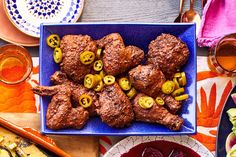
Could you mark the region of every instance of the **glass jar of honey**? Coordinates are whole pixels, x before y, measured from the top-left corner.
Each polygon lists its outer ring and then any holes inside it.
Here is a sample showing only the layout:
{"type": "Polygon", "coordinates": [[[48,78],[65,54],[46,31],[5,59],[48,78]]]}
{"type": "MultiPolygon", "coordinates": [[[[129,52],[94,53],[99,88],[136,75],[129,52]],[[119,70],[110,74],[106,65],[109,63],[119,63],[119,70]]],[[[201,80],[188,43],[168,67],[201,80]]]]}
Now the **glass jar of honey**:
{"type": "Polygon", "coordinates": [[[32,59],[29,53],[24,47],[16,45],[10,44],[9,44],[1,47],[0,48],[0,81],[1,81],[7,84],[16,84],[21,82],[27,79],[29,76],[31,72],[33,67],[32,63],[32,59]]]}

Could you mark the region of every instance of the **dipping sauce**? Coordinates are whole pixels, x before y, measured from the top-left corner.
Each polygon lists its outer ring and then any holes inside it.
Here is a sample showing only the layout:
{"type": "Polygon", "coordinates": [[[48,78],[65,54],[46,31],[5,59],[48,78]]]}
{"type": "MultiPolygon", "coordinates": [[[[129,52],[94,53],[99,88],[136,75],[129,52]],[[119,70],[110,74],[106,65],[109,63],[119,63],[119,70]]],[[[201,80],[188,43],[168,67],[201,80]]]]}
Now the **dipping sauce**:
{"type": "Polygon", "coordinates": [[[31,72],[32,68],[32,61],[31,57],[25,48],[15,45],[6,45],[0,48],[0,80],[5,83],[10,84],[15,84],[23,81],[28,77],[31,72]]]}
{"type": "Polygon", "coordinates": [[[136,146],[129,150],[130,151],[126,153],[121,155],[121,157],[199,157],[201,156],[191,149],[182,145],[172,142],[161,140],[159,141],[154,141],[140,144],[136,146]]]}

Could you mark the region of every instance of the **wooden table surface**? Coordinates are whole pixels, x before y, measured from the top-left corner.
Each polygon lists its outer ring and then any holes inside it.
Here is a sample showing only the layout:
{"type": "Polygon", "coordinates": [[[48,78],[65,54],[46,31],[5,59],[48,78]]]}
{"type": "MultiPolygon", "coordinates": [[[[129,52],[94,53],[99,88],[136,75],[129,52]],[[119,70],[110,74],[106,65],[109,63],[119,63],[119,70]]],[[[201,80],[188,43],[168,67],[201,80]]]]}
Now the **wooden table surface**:
{"type": "MultiPolygon", "coordinates": [[[[177,16],[179,11],[179,0],[85,0],[84,10],[78,22],[116,22],[114,21],[123,22],[165,22],[163,23],[173,22],[177,16]]],[[[98,141],[96,137],[80,136],[49,136],[54,139],[58,146],[66,151],[75,157],[80,156],[93,157],[98,156],[98,141]]],[[[23,127],[28,126],[35,128],[39,130],[40,125],[39,120],[39,114],[19,114],[5,113],[1,113],[0,116],[23,127]],[[29,118],[31,123],[27,120],[29,118]]],[[[29,50],[32,56],[39,56],[39,47],[28,47],[27,49],[29,50]]],[[[194,7],[201,15],[202,11],[201,1],[200,0],[196,0],[194,6],[194,7]]],[[[197,47],[197,55],[207,55],[207,49],[197,47]]],[[[189,9],[190,0],[185,1],[184,11],[189,9]]],[[[0,39],[0,46],[8,43],[0,39]]]]}

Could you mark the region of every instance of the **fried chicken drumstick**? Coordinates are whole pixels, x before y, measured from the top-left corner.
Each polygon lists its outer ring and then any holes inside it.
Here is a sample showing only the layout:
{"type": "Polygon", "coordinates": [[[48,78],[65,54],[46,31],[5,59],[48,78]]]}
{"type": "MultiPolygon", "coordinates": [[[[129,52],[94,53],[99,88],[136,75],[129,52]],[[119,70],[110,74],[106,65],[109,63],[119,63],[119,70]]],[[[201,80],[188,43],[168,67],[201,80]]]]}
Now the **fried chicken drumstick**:
{"type": "Polygon", "coordinates": [[[148,122],[152,123],[156,123],[164,125],[173,130],[180,130],[184,120],[180,117],[178,115],[174,115],[170,113],[167,109],[162,106],[156,104],[154,100],[154,102],[153,106],[149,109],[143,109],[138,103],[139,98],[143,96],[145,96],[145,94],[139,93],[135,98],[133,101],[133,108],[135,116],[135,119],[138,121],[148,122]]]}
{"type": "Polygon", "coordinates": [[[173,98],[171,95],[166,95],[161,92],[161,89],[162,85],[166,80],[164,75],[160,69],[154,65],[150,64],[148,65],[140,65],[136,67],[129,71],[129,77],[132,85],[137,89],[143,93],[154,98],[155,98],[158,96],[160,96],[165,101],[165,105],[168,110],[172,113],[175,114],[181,107],[181,103],[173,98]]]}
{"type": "Polygon", "coordinates": [[[156,97],[161,91],[162,84],[166,81],[165,76],[159,68],[155,66],[150,64],[151,65],[140,65],[136,67],[129,71],[129,77],[132,85],[137,89],[143,93],[144,93],[152,97],[156,97]]]}

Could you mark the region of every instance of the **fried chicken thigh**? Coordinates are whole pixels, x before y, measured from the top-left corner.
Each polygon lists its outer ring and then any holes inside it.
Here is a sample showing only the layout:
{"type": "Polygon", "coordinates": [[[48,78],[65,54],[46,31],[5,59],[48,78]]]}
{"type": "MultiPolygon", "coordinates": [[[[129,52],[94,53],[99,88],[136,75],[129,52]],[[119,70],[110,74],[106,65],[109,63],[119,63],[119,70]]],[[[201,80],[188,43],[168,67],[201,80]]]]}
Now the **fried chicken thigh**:
{"type": "Polygon", "coordinates": [[[163,34],[159,36],[149,44],[149,49],[147,59],[148,64],[153,64],[159,66],[162,71],[165,75],[168,78],[172,77],[173,74],[180,69],[181,66],[185,64],[188,59],[189,55],[189,50],[186,44],[175,36],[168,34],[163,34]]]}
{"type": "Polygon", "coordinates": [[[103,48],[104,48],[103,52],[102,59],[104,66],[104,70],[107,74],[114,75],[114,76],[122,73],[128,70],[133,67],[138,66],[136,65],[140,64],[144,57],[144,51],[139,48],[135,46],[129,46],[125,47],[125,45],[121,36],[117,33],[113,33],[106,36],[99,40],[97,40],[98,47],[103,48]]]}
{"type": "Polygon", "coordinates": [[[62,72],[66,73],[69,78],[76,82],[78,82],[82,81],[82,80],[86,74],[90,73],[92,69],[92,64],[88,65],[84,65],[80,60],[80,54],[85,51],[90,51],[95,53],[97,50],[96,42],[89,36],[87,35],[66,35],[62,38],[60,46],[62,50],[63,56],[62,63],[60,64],[61,70],[62,72]]]}
{"type": "Polygon", "coordinates": [[[162,84],[166,81],[165,77],[161,70],[157,67],[153,65],[140,65],[136,67],[129,71],[129,78],[132,85],[138,90],[152,97],[156,97],[161,91],[162,84]]]}
{"type": "Polygon", "coordinates": [[[57,130],[59,129],[70,128],[74,128],[79,129],[83,127],[87,121],[89,117],[89,114],[83,107],[79,106],[75,108],[72,107],[71,100],[71,92],[72,94],[71,87],[68,85],[57,85],[55,86],[48,87],[44,86],[37,86],[33,88],[33,92],[39,95],[44,96],[52,96],[51,102],[49,104],[47,109],[46,118],[46,126],[51,129],[57,130]]]}
{"type": "Polygon", "coordinates": [[[145,94],[139,93],[135,98],[132,103],[135,117],[136,120],[139,121],[162,124],[166,126],[172,130],[180,130],[182,125],[183,125],[184,120],[180,117],[178,115],[174,115],[170,113],[167,109],[162,106],[156,104],[154,100],[154,102],[153,106],[149,109],[143,109],[138,103],[139,98],[143,96],[145,96],[145,94]]]}
{"type": "Polygon", "coordinates": [[[107,123],[109,126],[116,127],[121,127],[128,126],[132,121],[134,117],[132,106],[129,99],[121,89],[117,83],[114,84],[109,86],[104,87],[102,91],[99,95],[99,102],[100,106],[97,107],[97,112],[100,116],[103,122],[107,123]]]}

